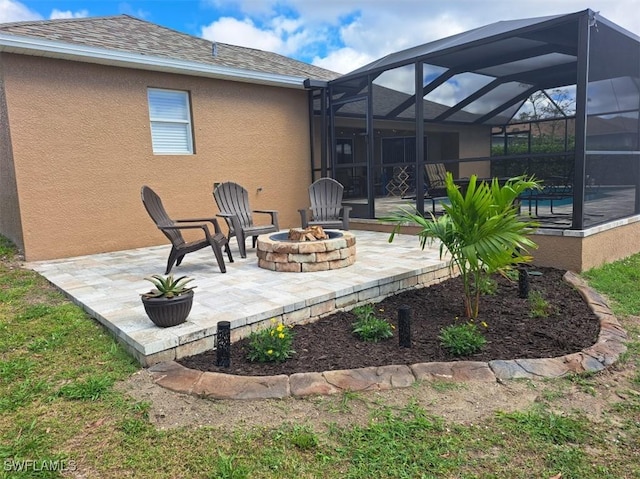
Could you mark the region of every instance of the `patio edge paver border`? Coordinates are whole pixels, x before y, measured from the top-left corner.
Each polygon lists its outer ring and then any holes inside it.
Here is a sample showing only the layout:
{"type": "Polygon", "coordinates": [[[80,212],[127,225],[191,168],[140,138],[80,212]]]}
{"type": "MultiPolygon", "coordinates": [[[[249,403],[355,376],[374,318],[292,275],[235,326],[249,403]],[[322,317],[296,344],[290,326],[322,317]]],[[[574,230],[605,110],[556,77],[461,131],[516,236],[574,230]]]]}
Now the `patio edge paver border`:
{"type": "Polygon", "coordinates": [[[148,370],[156,384],[172,391],[214,399],[258,399],[328,395],[348,391],[386,390],[411,386],[417,381],[476,381],[491,382],[521,378],[535,379],[560,377],[568,374],[600,371],[615,363],[626,348],[627,334],[601,295],[589,287],[583,279],[573,272],[566,272],[564,279],[576,288],[600,322],[600,333],[595,344],[578,352],[555,358],[500,360],[485,362],[463,361],[422,363],[410,365],[393,365],[321,372],[296,373],[291,375],[265,376],[243,376],[214,372],[202,372],[187,368],[174,361],[163,362],[151,366],[148,370]]]}

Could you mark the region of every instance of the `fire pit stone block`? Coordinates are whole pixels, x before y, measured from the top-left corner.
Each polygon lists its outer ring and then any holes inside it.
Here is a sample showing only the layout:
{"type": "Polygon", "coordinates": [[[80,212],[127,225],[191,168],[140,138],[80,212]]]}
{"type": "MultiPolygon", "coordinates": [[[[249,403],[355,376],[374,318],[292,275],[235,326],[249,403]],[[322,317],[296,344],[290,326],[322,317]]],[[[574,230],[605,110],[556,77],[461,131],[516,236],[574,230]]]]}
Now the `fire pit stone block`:
{"type": "Polygon", "coordinates": [[[329,238],[310,241],[301,242],[277,238],[272,234],[262,235],[258,238],[257,245],[258,266],[265,269],[281,272],[306,272],[323,271],[347,267],[354,264],[356,255],[356,241],[354,233],[343,231],[338,233],[333,231],[329,238]]]}

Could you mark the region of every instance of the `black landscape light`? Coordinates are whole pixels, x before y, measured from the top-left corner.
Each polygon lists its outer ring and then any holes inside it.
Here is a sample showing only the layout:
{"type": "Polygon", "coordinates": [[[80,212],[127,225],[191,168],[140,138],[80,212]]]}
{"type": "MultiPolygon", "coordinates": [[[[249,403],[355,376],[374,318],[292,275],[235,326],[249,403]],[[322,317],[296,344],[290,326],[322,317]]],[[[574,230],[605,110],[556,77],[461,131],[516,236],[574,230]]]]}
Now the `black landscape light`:
{"type": "Polygon", "coordinates": [[[227,368],[230,367],[230,351],[231,347],[230,336],[230,321],[221,321],[217,323],[217,334],[216,341],[217,345],[216,349],[217,357],[216,365],[219,367],[223,367],[227,368]]]}
{"type": "Polygon", "coordinates": [[[518,292],[519,298],[524,298],[524,299],[528,298],[530,286],[529,285],[529,272],[524,268],[522,267],[518,269],[518,292]]]}
{"type": "Polygon", "coordinates": [[[410,318],[411,320],[411,309],[407,306],[401,306],[398,310],[398,325],[399,343],[400,347],[411,348],[410,318]]]}

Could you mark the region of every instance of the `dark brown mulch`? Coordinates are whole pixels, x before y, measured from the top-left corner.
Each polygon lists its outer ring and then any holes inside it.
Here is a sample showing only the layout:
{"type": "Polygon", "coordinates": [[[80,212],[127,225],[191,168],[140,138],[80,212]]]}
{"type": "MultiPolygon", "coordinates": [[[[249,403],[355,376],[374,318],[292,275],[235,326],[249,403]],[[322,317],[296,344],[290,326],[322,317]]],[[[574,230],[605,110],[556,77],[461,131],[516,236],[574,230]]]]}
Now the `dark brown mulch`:
{"type": "Polygon", "coordinates": [[[232,344],[231,368],[217,368],[215,350],[179,360],[186,367],[206,371],[215,371],[243,375],[270,375],[357,368],[395,364],[411,364],[425,362],[466,360],[483,361],[503,359],[555,357],[578,351],[595,343],[599,330],[599,322],[575,289],[562,280],[565,271],[549,268],[531,268],[530,271],[543,274],[530,277],[531,291],[539,291],[550,305],[551,313],[545,318],[530,317],[531,308],[528,300],[518,298],[518,284],[497,276],[498,293],[482,296],[479,316],[475,323],[487,322],[488,328],[480,327],[487,341],[481,352],[468,357],[454,357],[441,347],[438,337],[441,328],[463,320],[462,285],[460,278],[453,278],[434,286],[400,293],[375,304],[377,315],[397,325],[397,309],[405,304],[411,308],[411,348],[400,348],[396,329],[392,338],[379,343],[362,342],[350,332],[355,316],[350,312],[338,312],[307,325],[297,325],[293,328],[295,356],[282,363],[253,363],[245,359],[247,339],[232,344]]]}

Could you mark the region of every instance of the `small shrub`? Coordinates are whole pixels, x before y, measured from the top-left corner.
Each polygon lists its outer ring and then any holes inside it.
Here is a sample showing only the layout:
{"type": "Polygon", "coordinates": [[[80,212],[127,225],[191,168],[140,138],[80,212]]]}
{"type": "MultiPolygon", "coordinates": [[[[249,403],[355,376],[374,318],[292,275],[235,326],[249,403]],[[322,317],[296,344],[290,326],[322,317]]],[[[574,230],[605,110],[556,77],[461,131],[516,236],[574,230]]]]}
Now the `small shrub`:
{"type": "Polygon", "coordinates": [[[272,326],[264,330],[251,333],[249,337],[249,350],[247,357],[250,361],[257,362],[282,362],[291,357],[295,352],[292,348],[294,334],[291,327],[287,327],[281,322],[276,324],[276,319],[271,319],[272,326]]]}
{"type": "Polygon", "coordinates": [[[489,295],[491,296],[496,294],[498,289],[498,284],[495,278],[485,275],[483,275],[478,281],[478,289],[480,294],[485,295],[489,295]]]}
{"type": "Polygon", "coordinates": [[[467,322],[463,324],[451,325],[441,329],[438,338],[445,349],[455,356],[467,356],[479,351],[485,344],[486,340],[482,334],[478,330],[475,324],[471,322],[467,322]]]}
{"type": "Polygon", "coordinates": [[[551,306],[548,302],[542,295],[539,291],[531,291],[528,298],[530,309],[529,316],[536,318],[541,318],[548,317],[552,310],[551,306]]]}
{"type": "Polygon", "coordinates": [[[352,325],[352,332],[362,340],[372,342],[378,342],[393,336],[393,326],[385,320],[376,317],[372,305],[366,305],[354,308],[353,312],[356,316],[356,320],[352,325]]]}

